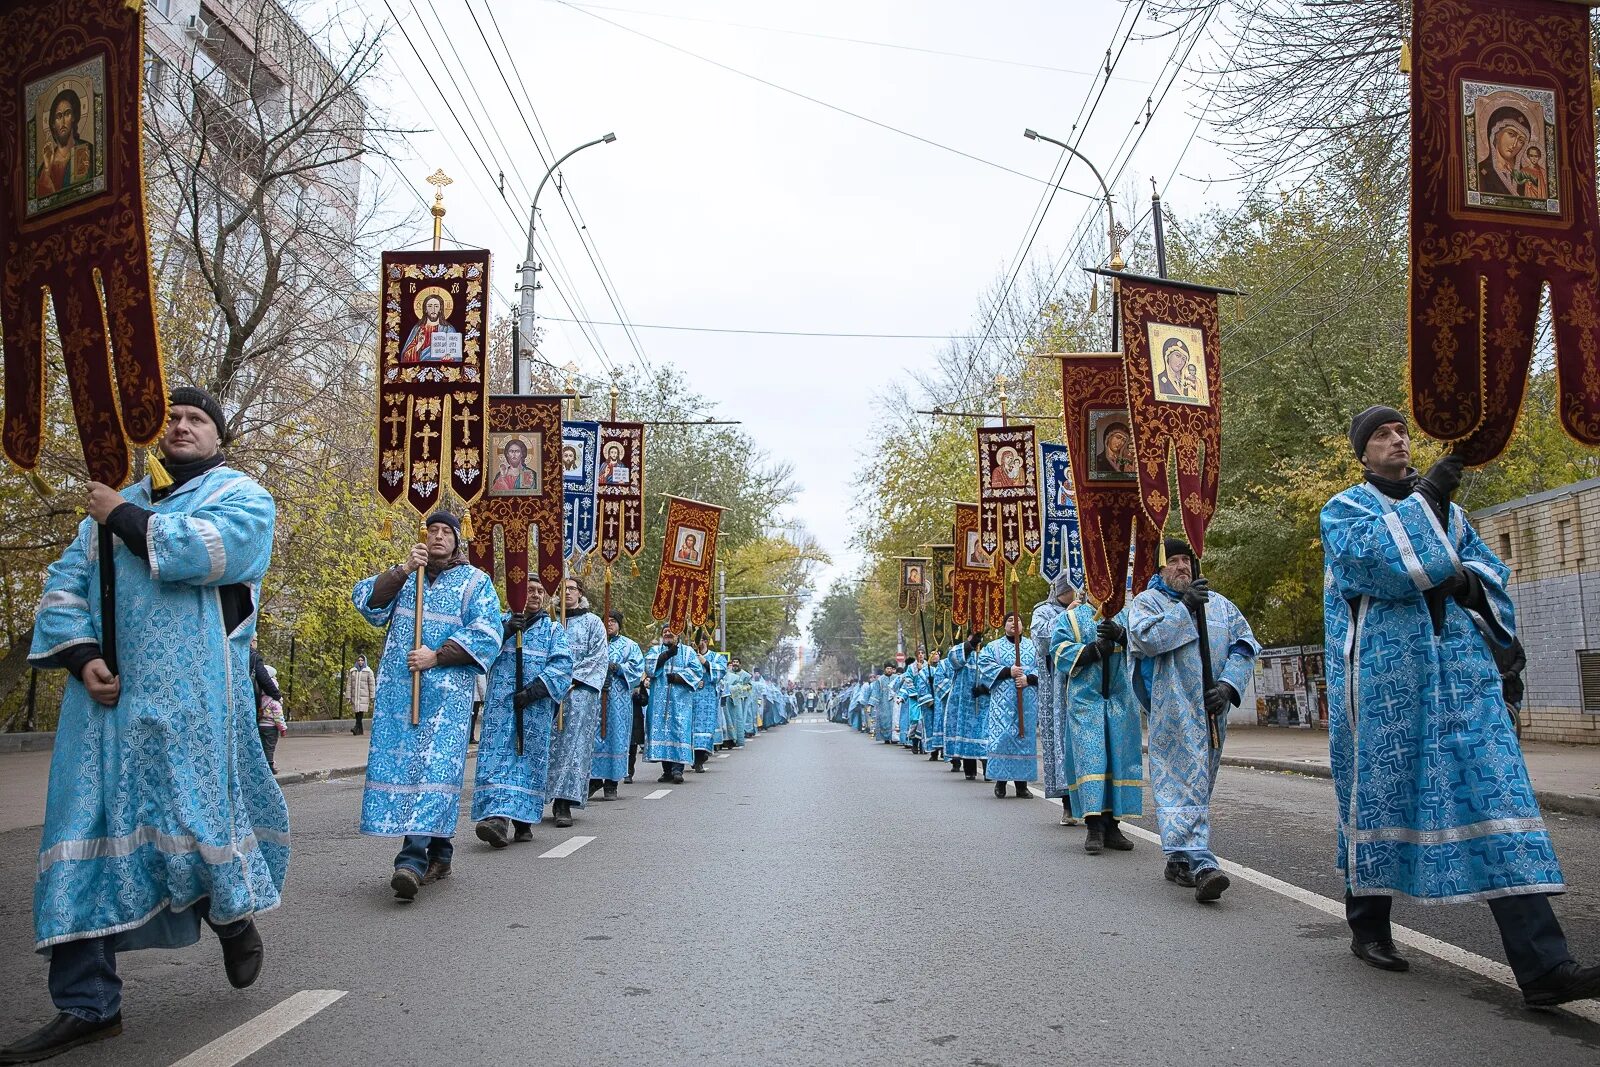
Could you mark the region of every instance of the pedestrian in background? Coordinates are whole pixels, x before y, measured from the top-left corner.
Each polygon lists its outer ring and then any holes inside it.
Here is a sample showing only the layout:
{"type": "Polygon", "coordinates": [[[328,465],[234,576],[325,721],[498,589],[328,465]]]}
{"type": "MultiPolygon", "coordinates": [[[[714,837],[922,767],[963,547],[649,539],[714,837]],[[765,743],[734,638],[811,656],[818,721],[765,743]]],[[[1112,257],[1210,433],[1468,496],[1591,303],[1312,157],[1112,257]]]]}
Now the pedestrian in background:
{"type": "Polygon", "coordinates": [[[265,685],[261,687],[257,699],[257,724],[263,750],[272,773],[276,774],[275,753],[279,738],[287,733],[286,719],[280,695],[272,695],[278,691],[276,668],[263,664],[264,670],[271,687],[270,693],[265,685]]]}
{"type": "Polygon", "coordinates": [[[365,655],[358,655],[355,664],[348,673],[345,680],[344,697],[351,707],[355,722],[351,733],[356,736],[363,735],[363,718],[370,713],[374,696],[376,682],[374,673],[368,665],[365,655]]]}

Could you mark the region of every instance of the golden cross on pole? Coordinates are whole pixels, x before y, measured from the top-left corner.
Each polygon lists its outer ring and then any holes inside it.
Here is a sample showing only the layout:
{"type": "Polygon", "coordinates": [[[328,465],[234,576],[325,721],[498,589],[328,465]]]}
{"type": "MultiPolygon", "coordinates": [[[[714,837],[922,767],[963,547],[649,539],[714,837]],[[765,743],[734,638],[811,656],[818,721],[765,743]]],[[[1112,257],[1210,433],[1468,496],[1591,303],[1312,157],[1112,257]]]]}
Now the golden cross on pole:
{"type": "Polygon", "coordinates": [[[442,241],[442,225],[446,210],[443,203],[443,190],[454,181],[439,168],[425,180],[436,187],[436,193],[431,209],[433,220],[433,251],[440,251],[442,241]]]}

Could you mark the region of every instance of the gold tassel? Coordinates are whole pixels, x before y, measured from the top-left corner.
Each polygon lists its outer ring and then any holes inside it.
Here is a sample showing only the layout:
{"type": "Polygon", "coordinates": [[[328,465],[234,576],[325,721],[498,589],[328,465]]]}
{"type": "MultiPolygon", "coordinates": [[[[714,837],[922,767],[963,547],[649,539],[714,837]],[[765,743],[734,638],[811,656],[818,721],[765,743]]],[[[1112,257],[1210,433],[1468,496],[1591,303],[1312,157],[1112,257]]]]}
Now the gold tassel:
{"type": "Polygon", "coordinates": [[[173,480],[160,459],[157,450],[151,449],[146,452],[146,466],[153,492],[170,488],[173,484],[173,480]]]}
{"type": "Polygon", "coordinates": [[[474,534],[470,511],[463,514],[461,525],[461,535],[463,540],[470,541],[474,539],[474,534]]]}
{"type": "Polygon", "coordinates": [[[1164,532],[1159,538],[1158,543],[1158,568],[1166,568],[1168,561],[1165,546],[1164,532]]]}
{"type": "Polygon", "coordinates": [[[1028,573],[1030,577],[1035,577],[1039,575],[1038,564],[1038,557],[1033,555],[1030,559],[1030,564],[1028,573]]]}
{"type": "Polygon", "coordinates": [[[1412,69],[1412,55],[1410,42],[1408,39],[1402,41],[1399,56],[1399,71],[1404,74],[1410,74],[1412,69]]]}
{"type": "Polygon", "coordinates": [[[631,577],[639,577],[641,573],[639,566],[637,557],[630,557],[631,563],[631,577]]]}
{"type": "Polygon", "coordinates": [[[23,472],[25,480],[41,499],[49,499],[55,492],[54,488],[48,484],[36,470],[30,469],[23,472]]]}
{"type": "Polygon", "coordinates": [[[1089,305],[1089,314],[1096,314],[1098,310],[1098,284],[1096,280],[1091,286],[1091,295],[1089,305]]]}

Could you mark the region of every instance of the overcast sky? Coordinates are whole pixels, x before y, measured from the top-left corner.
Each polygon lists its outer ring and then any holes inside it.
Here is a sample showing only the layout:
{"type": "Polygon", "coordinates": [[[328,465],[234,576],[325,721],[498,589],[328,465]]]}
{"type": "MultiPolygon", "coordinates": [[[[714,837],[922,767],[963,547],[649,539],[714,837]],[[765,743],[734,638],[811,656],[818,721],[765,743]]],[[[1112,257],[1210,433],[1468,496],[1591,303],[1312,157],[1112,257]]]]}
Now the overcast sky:
{"type": "MultiPolygon", "coordinates": [[[[580,153],[561,169],[626,314],[636,324],[747,330],[934,335],[969,332],[980,293],[1010,266],[1060,153],[1021,136],[1025,126],[1067,140],[1102,67],[1125,8],[1114,0],[815,0],[803,5],[727,0],[619,0],[606,6],[534,0],[388,0],[448,98],[444,102],[400,33],[388,42],[387,106],[398,124],[430,129],[407,140],[412,159],[398,169],[419,188],[436,167],[453,176],[447,224],[460,240],[493,250],[497,303],[512,300],[529,199],[544,169],[533,150],[523,86],[556,153],[613,130],[618,140],[580,153]],[[631,30],[969,155],[972,160],[696,59],[631,30]],[[495,22],[509,42],[521,80],[501,55],[508,93],[470,13],[499,53],[495,22]],[[503,202],[489,173],[504,169],[509,202],[503,202]]],[[[640,329],[636,336],[651,367],[683,376],[775,459],[791,464],[800,490],[794,509],[844,571],[851,567],[852,477],[863,456],[876,393],[938,350],[938,340],[854,339],[640,329]]],[[[1201,40],[1115,188],[1142,213],[1153,176],[1167,187],[1166,201],[1182,214],[1239,196],[1227,160],[1195,126],[1207,101],[1192,71],[1217,45],[1201,40]]],[[[546,189],[539,212],[561,274],[537,295],[548,360],[598,374],[604,364],[578,327],[544,317],[618,317],[553,189],[546,189]]],[[[1080,147],[1105,171],[1168,76],[1176,40],[1141,22],[1094,112],[1080,147]]],[[[1070,247],[1098,188],[1087,169],[1073,165],[1045,221],[1032,255],[1052,262],[1070,247]]],[[[599,325],[593,333],[611,364],[638,364],[623,329],[599,325]]],[[[368,16],[388,20],[386,0],[358,0],[368,16]]],[[[1102,241],[1077,255],[1085,264],[1105,251],[1102,241]]]]}

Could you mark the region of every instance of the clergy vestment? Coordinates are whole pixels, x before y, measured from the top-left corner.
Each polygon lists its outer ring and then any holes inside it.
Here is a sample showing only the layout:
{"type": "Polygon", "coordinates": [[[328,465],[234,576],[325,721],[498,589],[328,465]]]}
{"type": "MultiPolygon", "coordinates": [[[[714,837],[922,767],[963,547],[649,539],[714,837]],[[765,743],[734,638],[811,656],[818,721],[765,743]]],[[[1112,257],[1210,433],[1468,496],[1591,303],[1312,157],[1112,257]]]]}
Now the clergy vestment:
{"type": "Polygon", "coordinates": [[[603,623],[586,605],[568,612],[565,625],[572,661],[572,683],[558,713],[559,728],[552,732],[548,791],[549,799],[568,801],[583,809],[587,803],[594,753],[599,730],[600,692],[608,677],[609,659],[608,640],[603,623]]]}
{"type": "MultiPolygon", "coordinates": [[[[1061,613],[1053,625],[1052,640],[1057,693],[1056,714],[1058,746],[1055,780],[1061,784],[1074,817],[1107,813],[1118,819],[1142,814],[1143,787],[1140,715],[1132,695],[1126,650],[1115,648],[1109,656],[1085,662],[1085,649],[1097,640],[1096,610],[1086,603],[1061,613]]],[[[1126,610],[1113,620],[1126,627],[1126,610]]]]}
{"type": "Polygon", "coordinates": [[[638,644],[622,633],[610,638],[607,645],[608,665],[603,722],[597,719],[594,754],[590,772],[594,779],[619,783],[627,774],[627,761],[631,732],[633,690],[639,685],[644,673],[643,653],[638,644]]]}
{"type": "Polygon", "coordinates": [[[695,692],[702,682],[699,657],[689,645],[680,642],[670,654],[664,645],[654,646],[645,656],[645,667],[651,677],[648,701],[648,738],[645,759],[653,762],[685,764],[693,761],[692,730],[695,692]]]}
{"type": "Polygon", "coordinates": [[[522,686],[531,686],[536,679],[543,680],[548,695],[525,706],[522,716],[523,744],[520,756],[516,747],[514,700],[517,688],[517,639],[515,633],[505,635],[502,650],[490,671],[481,716],[471,814],[472,819],[505,818],[524,823],[539,823],[547,797],[551,729],[556,705],[566,694],[571,681],[572,661],[565,629],[542,610],[524,624],[521,636],[522,686]]]}
{"type": "Polygon", "coordinates": [[[1024,636],[1017,643],[1004,636],[987,644],[979,654],[977,670],[979,687],[988,690],[985,748],[988,781],[1029,782],[1038,775],[1037,735],[1039,663],[1032,641],[1024,636]],[[1025,678],[1019,681],[1011,676],[1019,650],[1025,678]],[[1018,729],[1019,714],[1022,719],[1022,730],[1018,729]]]}

